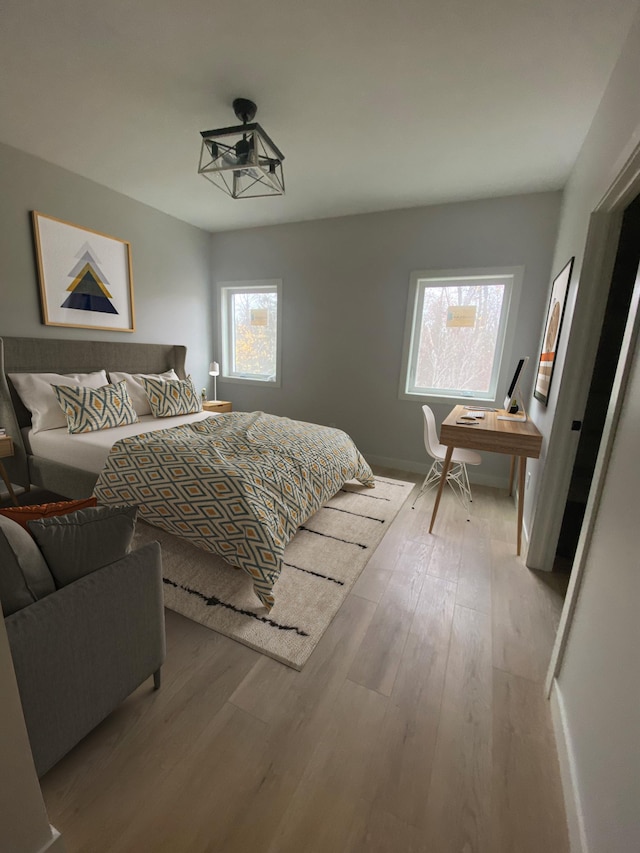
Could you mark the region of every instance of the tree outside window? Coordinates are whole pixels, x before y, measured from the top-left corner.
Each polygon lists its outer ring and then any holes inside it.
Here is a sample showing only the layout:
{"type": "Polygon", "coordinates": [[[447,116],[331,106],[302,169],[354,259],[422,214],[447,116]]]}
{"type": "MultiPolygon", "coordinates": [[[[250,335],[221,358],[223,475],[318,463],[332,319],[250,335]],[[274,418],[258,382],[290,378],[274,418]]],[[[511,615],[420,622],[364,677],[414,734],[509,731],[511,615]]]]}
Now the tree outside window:
{"type": "Polygon", "coordinates": [[[470,275],[440,276],[423,273],[413,273],[410,326],[411,330],[404,394],[427,396],[493,398],[495,394],[506,331],[514,274],[488,275],[469,270],[470,275]]]}
{"type": "Polygon", "coordinates": [[[270,376],[276,373],[277,313],[277,294],[258,292],[240,292],[233,295],[233,325],[234,335],[233,358],[233,371],[240,374],[270,376]]]}
{"type": "Polygon", "coordinates": [[[262,282],[242,282],[220,284],[221,305],[222,369],[224,377],[239,380],[278,383],[279,339],[279,311],[281,282],[277,281],[262,282]]]}

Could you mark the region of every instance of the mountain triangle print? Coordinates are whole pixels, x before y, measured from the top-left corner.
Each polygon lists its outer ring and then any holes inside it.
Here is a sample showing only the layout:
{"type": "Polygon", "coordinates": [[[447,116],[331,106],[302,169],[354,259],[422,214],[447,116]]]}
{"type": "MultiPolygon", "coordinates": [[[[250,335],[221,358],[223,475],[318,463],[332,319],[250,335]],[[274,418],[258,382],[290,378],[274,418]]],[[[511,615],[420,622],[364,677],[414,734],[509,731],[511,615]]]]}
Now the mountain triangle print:
{"type": "Polygon", "coordinates": [[[68,274],[72,279],[71,285],[66,289],[71,292],[61,307],[65,308],[113,314],[119,313],[111,302],[112,296],[107,287],[108,282],[93,251],[88,243],[85,243],[76,256],[79,260],[68,274]]]}

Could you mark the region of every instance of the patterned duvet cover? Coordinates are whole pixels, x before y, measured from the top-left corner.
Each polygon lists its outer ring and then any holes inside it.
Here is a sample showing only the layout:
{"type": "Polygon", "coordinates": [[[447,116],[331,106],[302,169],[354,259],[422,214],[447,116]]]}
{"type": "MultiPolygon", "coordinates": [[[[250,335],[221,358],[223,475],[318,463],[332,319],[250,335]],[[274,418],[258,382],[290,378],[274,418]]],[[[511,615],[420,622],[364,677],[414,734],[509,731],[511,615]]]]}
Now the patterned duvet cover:
{"type": "Polygon", "coordinates": [[[185,539],[200,548],[213,552],[251,576],[255,593],[268,610],[274,605],[273,586],[281,571],[284,548],[298,528],[351,478],[373,488],[374,478],[370,468],[346,432],[258,412],[225,414],[194,423],[123,439],[115,443],[95,487],[95,495],[101,504],[138,504],[140,516],[149,523],[185,539]]]}

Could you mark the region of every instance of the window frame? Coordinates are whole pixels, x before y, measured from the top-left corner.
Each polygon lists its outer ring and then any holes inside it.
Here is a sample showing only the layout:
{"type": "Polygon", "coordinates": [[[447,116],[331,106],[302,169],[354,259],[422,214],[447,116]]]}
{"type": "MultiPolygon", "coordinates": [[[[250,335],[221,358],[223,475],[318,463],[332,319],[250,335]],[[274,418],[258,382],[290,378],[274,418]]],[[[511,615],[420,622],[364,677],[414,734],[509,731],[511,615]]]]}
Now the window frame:
{"type": "Polygon", "coordinates": [[[459,401],[497,404],[500,389],[507,378],[511,365],[517,315],[524,272],[524,266],[510,267],[472,268],[411,271],[405,326],[399,394],[399,399],[417,401],[424,400],[451,404],[459,401]],[[409,381],[415,374],[417,359],[417,343],[426,285],[420,283],[426,281],[433,281],[432,287],[441,286],[446,280],[475,279],[491,279],[510,277],[512,282],[508,283],[502,310],[490,387],[486,394],[469,392],[453,389],[431,393],[416,389],[412,382],[409,387],[409,381]]]}
{"type": "Polygon", "coordinates": [[[221,347],[220,362],[220,378],[227,382],[240,384],[274,388],[281,386],[282,279],[265,279],[263,280],[233,281],[218,282],[219,331],[221,347]],[[234,372],[230,369],[233,362],[232,348],[234,331],[232,320],[231,298],[234,294],[249,292],[275,293],[277,298],[276,319],[276,377],[272,379],[255,374],[248,375],[234,372]]]}

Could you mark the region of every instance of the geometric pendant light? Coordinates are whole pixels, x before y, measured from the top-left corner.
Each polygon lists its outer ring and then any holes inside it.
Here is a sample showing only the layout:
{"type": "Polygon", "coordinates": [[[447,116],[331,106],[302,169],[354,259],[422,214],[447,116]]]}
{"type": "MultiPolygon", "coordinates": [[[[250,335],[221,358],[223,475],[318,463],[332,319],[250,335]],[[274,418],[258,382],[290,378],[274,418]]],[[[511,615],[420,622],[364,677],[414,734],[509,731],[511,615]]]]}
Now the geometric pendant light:
{"type": "Polygon", "coordinates": [[[198,173],[233,198],[241,198],[284,195],[285,190],[282,163],[284,156],[260,125],[253,121],[257,111],[256,104],[248,99],[238,98],[233,101],[233,108],[242,125],[201,132],[202,143],[198,173]]]}

